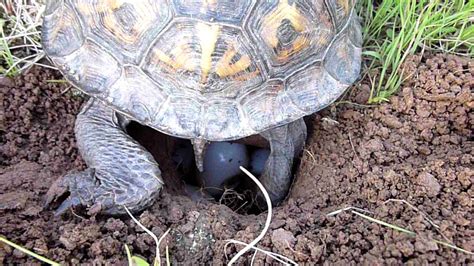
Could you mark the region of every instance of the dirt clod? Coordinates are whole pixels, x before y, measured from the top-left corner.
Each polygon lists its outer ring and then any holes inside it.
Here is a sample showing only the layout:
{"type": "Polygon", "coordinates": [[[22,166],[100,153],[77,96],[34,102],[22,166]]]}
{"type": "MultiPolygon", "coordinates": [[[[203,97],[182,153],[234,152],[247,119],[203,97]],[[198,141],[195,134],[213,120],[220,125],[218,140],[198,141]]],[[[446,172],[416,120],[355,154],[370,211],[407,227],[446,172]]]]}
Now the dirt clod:
{"type": "Polygon", "coordinates": [[[283,250],[287,248],[293,248],[296,242],[296,238],[294,236],[291,232],[281,228],[280,229],[274,230],[272,233],[271,239],[273,244],[277,248],[281,250],[283,250]]]}

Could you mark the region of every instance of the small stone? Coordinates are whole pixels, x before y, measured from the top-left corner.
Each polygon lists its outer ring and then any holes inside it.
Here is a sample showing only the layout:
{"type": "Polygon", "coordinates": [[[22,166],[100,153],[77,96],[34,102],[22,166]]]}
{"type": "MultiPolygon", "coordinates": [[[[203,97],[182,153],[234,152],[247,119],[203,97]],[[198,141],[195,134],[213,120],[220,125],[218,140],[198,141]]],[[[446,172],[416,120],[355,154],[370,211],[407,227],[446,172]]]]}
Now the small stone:
{"type": "Polygon", "coordinates": [[[13,80],[13,79],[6,77],[0,77],[0,86],[5,87],[13,87],[15,84],[13,80]]]}
{"type": "Polygon", "coordinates": [[[441,186],[437,180],[432,174],[425,172],[422,173],[417,176],[417,180],[418,184],[426,188],[426,193],[427,191],[428,196],[433,197],[439,194],[440,190],[441,190],[441,186]]]}
{"type": "Polygon", "coordinates": [[[393,128],[397,129],[402,127],[403,125],[399,120],[398,118],[392,115],[387,115],[381,118],[382,122],[387,126],[391,128],[393,128]]]}
{"type": "Polygon", "coordinates": [[[408,257],[413,255],[414,251],[414,245],[407,241],[405,242],[398,242],[396,245],[398,249],[403,255],[404,257],[408,257]]]}
{"type": "Polygon", "coordinates": [[[272,232],[272,234],[271,239],[275,247],[280,250],[284,250],[288,248],[288,247],[293,248],[296,243],[296,239],[292,233],[282,228],[280,228],[272,232]]]}
{"type": "Polygon", "coordinates": [[[126,226],[124,222],[119,219],[111,218],[107,220],[104,226],[109,232],[122,231],[126,226]]]}
{"type": "Polygon", "coordinates": [[[23,252],[17,249],[16,249],[14,250],[13,251],[13,256],[16,258],[22,258],[26,257],[26,254],[23,252]]]}
{"type": "Polygon", "coordinates": [[[0,210],[14,210],[23,209],[25,206],[28,198],[27,195],[18,193],[19,192],[8,192],[10,193],[1,194],[0,197],[0,210]]]}
{"type": "Polygon", "coordinates": [[[39,213],[44,209],[39,206],[30,206],[32,207],[28,207],[23,213],[23,215],[30,216],[35,216],[39,215],[39,213]]]}
{"type": "Polygon", "coordinates": [[[447,93],[439,94],[427,96],[427,100],[432,101],[453,101],[454,98],[455,100],[456,95],[454,93],[451,92],[447,93]]]}
{"type": "Polygon", "coordinates": [[[471,223],[471,221],[463,217],[462,215],[458,214],[456,215],[455,216],[455,223],[460,226],[469,226],[471,223]]]}
{"type": "Polygon", "coordinates": [[[435,251],[439,249],[439,248],[436,243],[430,240],[418,239],[416,240],[414,247],[415,245],[415,250],[420,253],[425,253],[429,251],[435,251]]]}
{"type": "Polygon", "coordinates": [[[371,139],[366,143],[366,147],[368,151],[372,152],[383,151],[384,149],[384,147],[382,141],[378,139],[371,139]]]}
{"type": "Polygon", "coordinates": [[[412,88],[408,87],[405,87],[404,89],[403,87],[402,94],[405,105],[405,112],[407,112],[413,107],[414,103],[414,96],[412,88]]]}
{"type": "Polygon", "coordinates": [[[77,246],[74,242],[69,239],[65,237],[61,236],[59,239],[59,243],[60,242],[64,245],[66,249],[70,251],[75,249],[77,246]]]}
{"type": "Polygon", "coordinates": [[[419,117],[424,118],[425,118],[429,117],[431,113],[427,104],[420,104],[416,106],[416,113],[419,117]]]}
{"type": "Polygon", "coordinates": [[[419,153],[424,154],[422,155],[427,155],[431,154],[431,150],[429,146],[427,145],[420,145],[417,149],[419,153]]]}

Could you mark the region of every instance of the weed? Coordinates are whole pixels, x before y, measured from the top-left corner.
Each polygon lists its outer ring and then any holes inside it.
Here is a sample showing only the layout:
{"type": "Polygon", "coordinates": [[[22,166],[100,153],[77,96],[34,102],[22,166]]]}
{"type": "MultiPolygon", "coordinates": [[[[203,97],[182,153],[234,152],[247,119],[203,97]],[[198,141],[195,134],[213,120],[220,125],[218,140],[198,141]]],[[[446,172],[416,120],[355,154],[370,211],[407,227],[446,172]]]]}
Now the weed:
{"type": "Polygon", "coordinates": [[[363,19],[364,50],[363,54],[366,58],[366,67],[363,75],[374,75],[370,94],[369,103],[377,103],[388,101],[389,97],[395,93],[405,79],[409,78],[409,73],[404,73],[404,63],[410,55],[428,50],[432,51],[470,56],[474,55],[474,1],[455,0],[451,1],[433,0],[385,0],[381,1],[365,0],[360,0],[358,4],[359,16],[363,19]]]}

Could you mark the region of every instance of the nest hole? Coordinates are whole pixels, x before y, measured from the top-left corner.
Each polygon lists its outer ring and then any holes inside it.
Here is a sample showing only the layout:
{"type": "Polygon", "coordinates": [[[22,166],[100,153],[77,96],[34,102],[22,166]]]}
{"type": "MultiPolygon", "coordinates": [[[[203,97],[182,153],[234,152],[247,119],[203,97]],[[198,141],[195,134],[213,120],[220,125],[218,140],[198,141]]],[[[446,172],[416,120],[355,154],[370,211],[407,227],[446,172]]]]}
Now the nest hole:
{"type": "MultiPolygon", "coordinates": [[[[216,189],[207,187],[203,182],[203,174],[199,172],[196,166],[192,145],[190,140],[173,137],[162,133],[136,122],[131,122],[127,127],[128,134],[146,148],[154,157],[160,166],[165,184],[165,191],[173,194],[186,195],[195,201],[207,201],[217,204],[223,204],[227,206],[237,213],[242,214],[257,214],[266,210],[256,205],[256,185],[249,177],[239,170],[235,175],[223,182],[223,186],[216,189]]],[[[232,146],[245,145],[248,160],[247,169],[252,172],[258,177],[258,174],[252,168],[250,158],[258,151],[269,147],[268,143],[259,136],[254,136],[234,142],[226,142],[232,146]]],[[[232,164],[233,158],[229,158],[227,163],[232,164]]],[[[221,169],[225,169],[226,165],[218,165],[221,169]]],[[[205,171],[209,170],[205,161],[205,171]]],[[[206,152],[209,152],[209,145],[206,152]]]]}

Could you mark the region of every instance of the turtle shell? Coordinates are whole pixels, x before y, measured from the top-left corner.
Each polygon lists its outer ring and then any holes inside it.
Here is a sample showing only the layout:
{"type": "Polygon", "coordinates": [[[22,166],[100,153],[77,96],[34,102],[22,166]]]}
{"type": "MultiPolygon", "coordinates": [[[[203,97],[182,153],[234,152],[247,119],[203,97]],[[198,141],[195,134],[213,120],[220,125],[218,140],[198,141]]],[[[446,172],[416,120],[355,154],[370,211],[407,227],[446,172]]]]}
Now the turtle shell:
{"type": "Polygon", "coordinates": [[[137,121],[170,135],[186,138],[200,138],[213,141],[232,140],[259,133],[265,130],[291,122],[323,108],[338,98],[359,75],[361,56],[361,30],[354,8],[355,0],[282,0],[278,1],[238,0],[52,0],[47,3],[42,34],[45,51],[72,84],[86,93],[101,100],[113,108],[137,121]]]}

